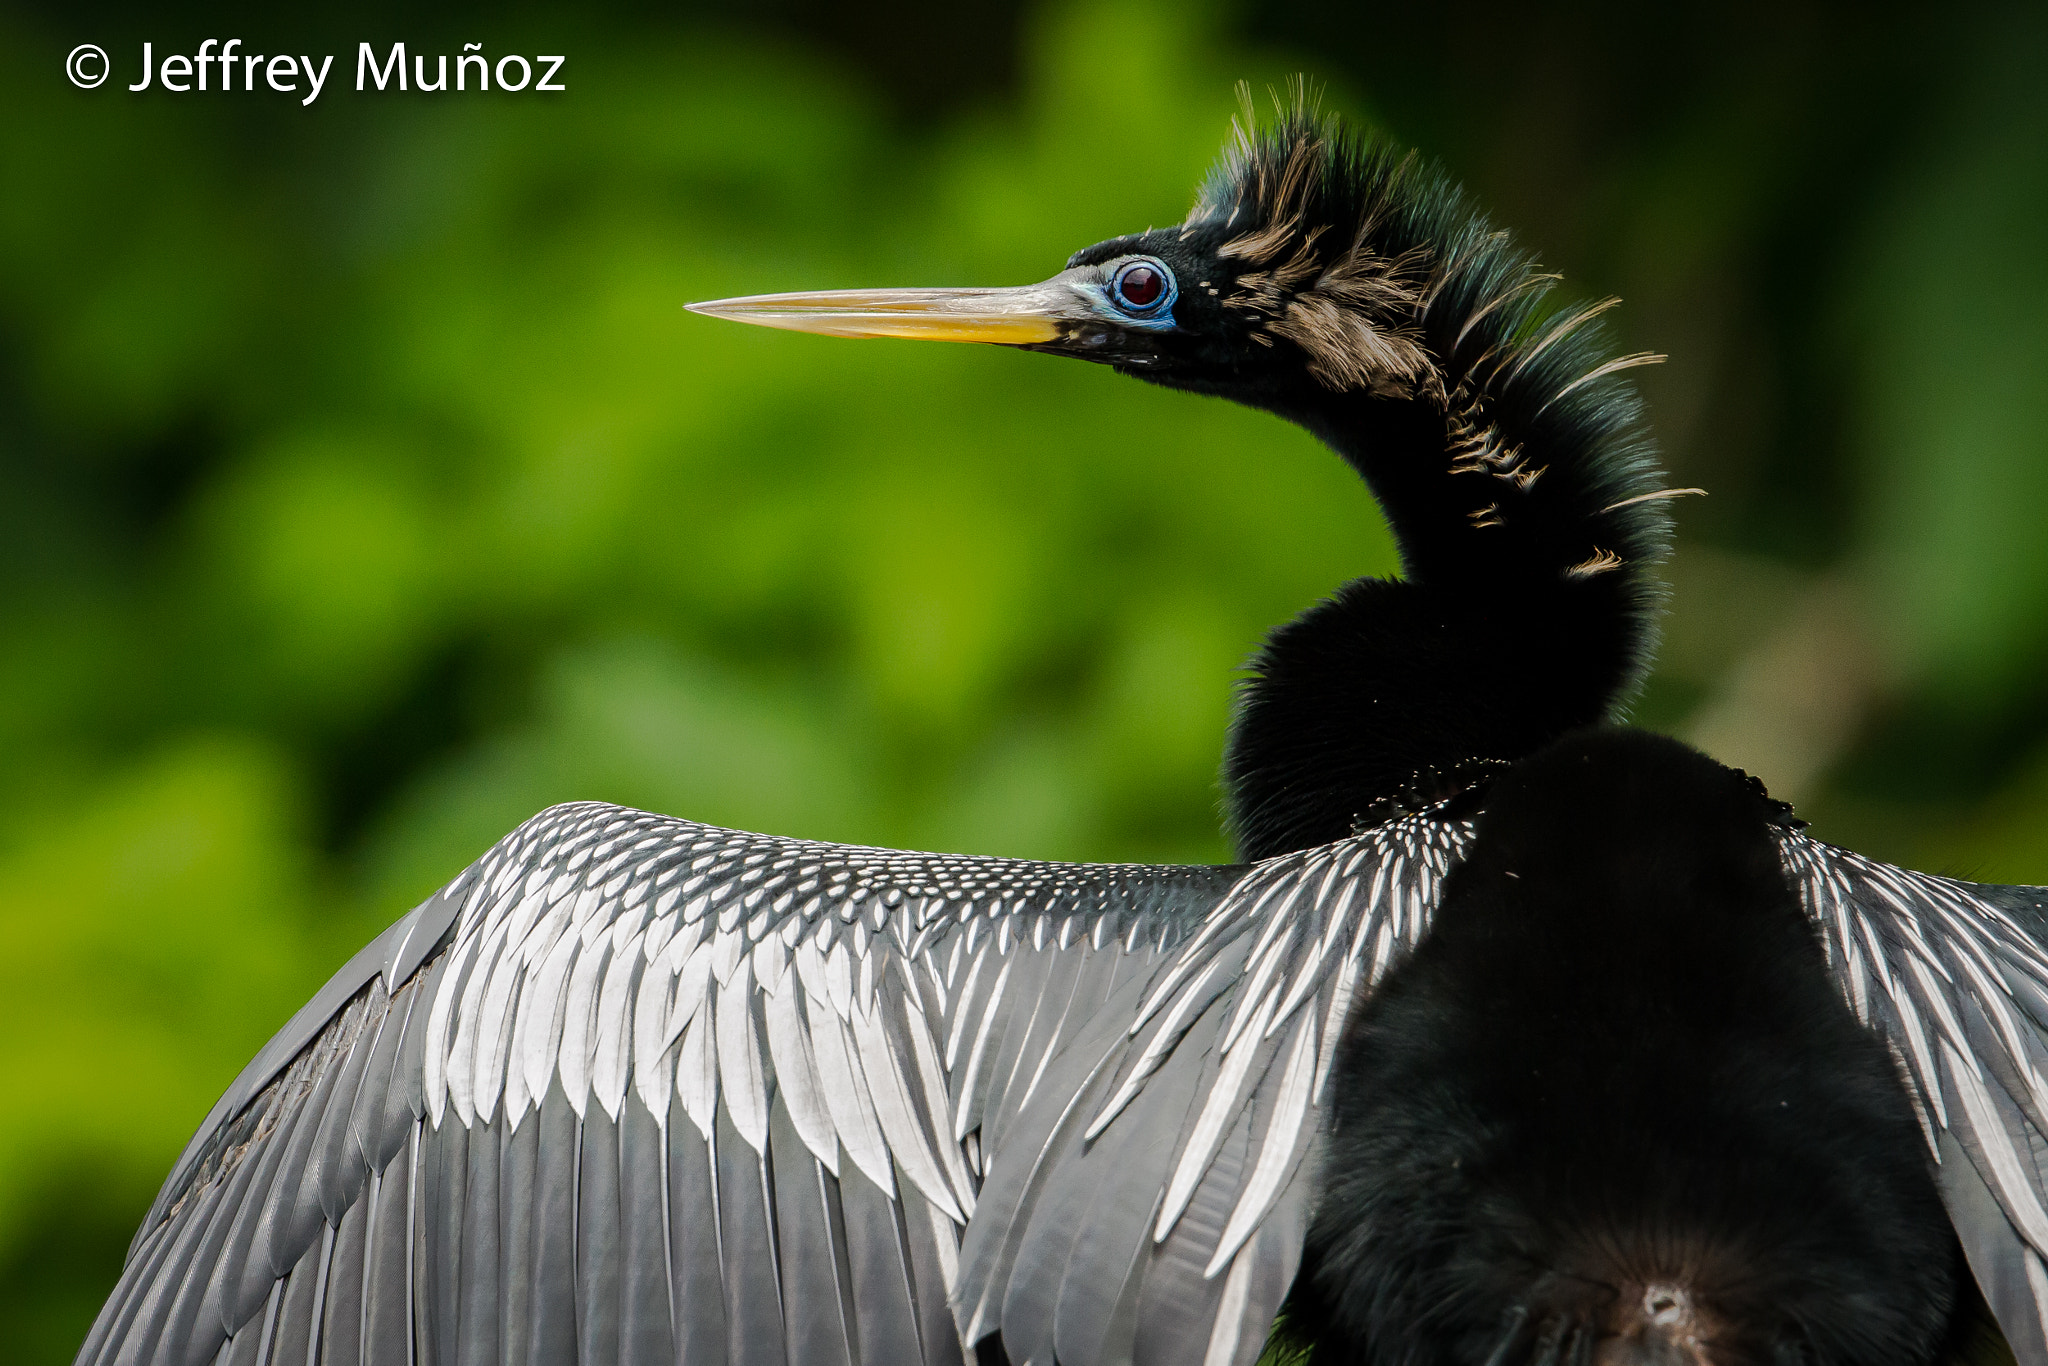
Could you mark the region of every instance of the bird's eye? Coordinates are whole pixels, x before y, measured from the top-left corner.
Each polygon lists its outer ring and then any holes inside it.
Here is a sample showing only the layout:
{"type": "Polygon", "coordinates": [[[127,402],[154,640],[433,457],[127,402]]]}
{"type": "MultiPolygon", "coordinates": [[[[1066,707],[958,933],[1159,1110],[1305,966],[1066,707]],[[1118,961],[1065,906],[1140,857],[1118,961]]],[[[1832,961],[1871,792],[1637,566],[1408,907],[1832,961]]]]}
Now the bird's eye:
{"type": "Polygon", "coordinates": [[[1171,273],[1163,263],[1141,259],[1124,264],[1116,273],[1111,283],[1111,294],[1117,306],[1136,314],[1152,315],[1171,303],[1175,289],[1171,273]]]}

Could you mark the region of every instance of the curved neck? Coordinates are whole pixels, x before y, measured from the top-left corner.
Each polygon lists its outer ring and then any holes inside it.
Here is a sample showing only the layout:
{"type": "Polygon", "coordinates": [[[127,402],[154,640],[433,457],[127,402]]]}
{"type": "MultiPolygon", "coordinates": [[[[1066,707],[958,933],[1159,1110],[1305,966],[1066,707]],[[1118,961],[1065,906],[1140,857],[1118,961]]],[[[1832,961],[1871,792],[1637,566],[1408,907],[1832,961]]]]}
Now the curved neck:
{"type": "Polygon", "coordinates": [[[1255,859],[1344,837],[1391,801],[1427,798],[1476,763],[1516,760],[1567,731],[1606,719],[1632,688],[1653,643],[1656,590],[1647,570],[1657,551],[1658,519],[1648,504],[1625,501],[1651,487],[1646,466],[1618,462],[1585,422],[1545,426],[1543,412],[1516,424],[1506,402],[1471,398],[1460,384],[1448,394],[1398,398],[1329,393],[1275,408],[1321,437],[1365,478],[1387,515],[1402,556],[1403,580],[1356,579],[1272,634],[1243,688],[1224,763],[1229,819],[1243,857],[1255,859]]]}
{"type": "Polygon", "coordinates": [[[1407,581],[1486,592],[1501,589],[1505,578],[1523,585],[1624,581],[1639,593],[1648,588],[1648,567],[1661,549],[1646,519],[1657,515],[1639,495],[1656,489],[1647,469],[1622,468],[1595,438],[1569,422],[1517,421],[1507,401],[1472,394],[1460,383],[1450,394],[1392,398],[1350,393],[1318,395],[1278,411],[1319,437],[1365,479],[1393,531],[1407,581]]]}

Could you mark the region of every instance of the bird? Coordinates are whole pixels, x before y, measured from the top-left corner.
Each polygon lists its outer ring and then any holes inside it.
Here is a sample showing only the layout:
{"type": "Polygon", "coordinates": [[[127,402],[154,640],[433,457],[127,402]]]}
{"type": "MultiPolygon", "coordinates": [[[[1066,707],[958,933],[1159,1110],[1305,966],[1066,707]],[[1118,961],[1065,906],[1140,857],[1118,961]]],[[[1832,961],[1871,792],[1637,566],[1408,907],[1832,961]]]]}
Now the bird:
{"type": "Polygon", "coordinates": [[[1218,866],[1086,865],[862,848],[739,832],[591,801],[552,807],[522,825],[349,960],[233,1081],[172,1168],[77,1359],[82,1364],[677,1362],[788,1366],[1249,1366],[1260,1358],[1358,1366],[1707,1366],[1948,1362],[1992,1318],[2019,1361],[2048,1363],[2048,891],[1931,877],[1822,843],[1755,779],[1620,719],[1654,652],[1669,501],[1641,408],[1595,303],[1577,303],[1438,169],[1297,99],[1264,124],[1242,117],[1184,222],[1089,245],[1035,286],[763,294],[691,306],[702,315],[832,336],[966,341],[1099,362],[1136,379],[1257,408],[1316,434],[1374,493],[1399,546],[1401,575],[1353,580],[1272,633],[1251,662],[1221,759],[1226,818],[1240,861],[1218,866]]]}

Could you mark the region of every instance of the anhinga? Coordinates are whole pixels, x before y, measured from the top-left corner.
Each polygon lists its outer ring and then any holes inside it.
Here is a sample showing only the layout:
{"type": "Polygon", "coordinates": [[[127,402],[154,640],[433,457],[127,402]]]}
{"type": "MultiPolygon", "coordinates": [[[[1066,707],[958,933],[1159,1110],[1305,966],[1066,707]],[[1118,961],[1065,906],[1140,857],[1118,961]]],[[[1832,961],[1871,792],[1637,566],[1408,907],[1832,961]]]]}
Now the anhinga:
{"type": "Polygon", "coordinates": [[[1398,537],[1405,577],[1352,582],[1270,637],[1244,694],[1224,765],[1239,867],[1087,866],[892,852],[731,832],[600,804],[557,806],[524,825],[353,959],[235,1081],[176,1164],[79,1359],[85,1362],[306,1362],[1157,1363],[1244,1366],[1275,1324],[1317,1361],[1375,1363],[1934,1363],[1957,1350],[1979,1287],[2021,1361],[2048,1362],[2048,974],[2043,893],[1910,874],[1816,842],[1754,783],[1671,741],[1602,726],[1646,664],[1665,518],[1638,411],[1593,325],[1438,175],[1299,111],[1231,146],[1184,224],[1089,246],[1047,282],[1021,289],[867,291],[732,299],[698,311],[805,331],[988,342],[1101,361],[1143,379],[1258,406],[1313,430],[1368,481],[1398,537]]]}

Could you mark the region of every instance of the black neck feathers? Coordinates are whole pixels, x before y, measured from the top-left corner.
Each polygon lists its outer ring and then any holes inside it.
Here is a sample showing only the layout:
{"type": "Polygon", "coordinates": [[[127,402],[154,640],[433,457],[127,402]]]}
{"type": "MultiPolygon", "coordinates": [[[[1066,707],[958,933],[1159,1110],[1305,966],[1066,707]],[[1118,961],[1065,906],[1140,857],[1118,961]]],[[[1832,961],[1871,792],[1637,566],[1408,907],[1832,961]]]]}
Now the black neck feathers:
{"type": "Polygon", "coordinates": [[[1436,773],[1483,761],[1511,761],[1569,730],[1610,717],[1638,683],[1654,644],[1658,590],[1652,572],[1668,537],[1659,476],[1635,397],[1618,372],[1650,358],[1612,355],[1593,307],[1560,303],[1532,259],[1486,222],[1440,174],[1299,113],[1271,132],[1241,138],[1183,229],[1239,271],[1218,293],[1252,345],[1298,363],[1266,366],[1235,395],[1315,432],[1363,476],[1385,512],[1402,554],[1403,579],[1353,581],[1273,634],[1252,664],[1224,763],[1230,822],[1245,857],[1260,858],[1342,837],[1372,810],[1436,773]]]}

